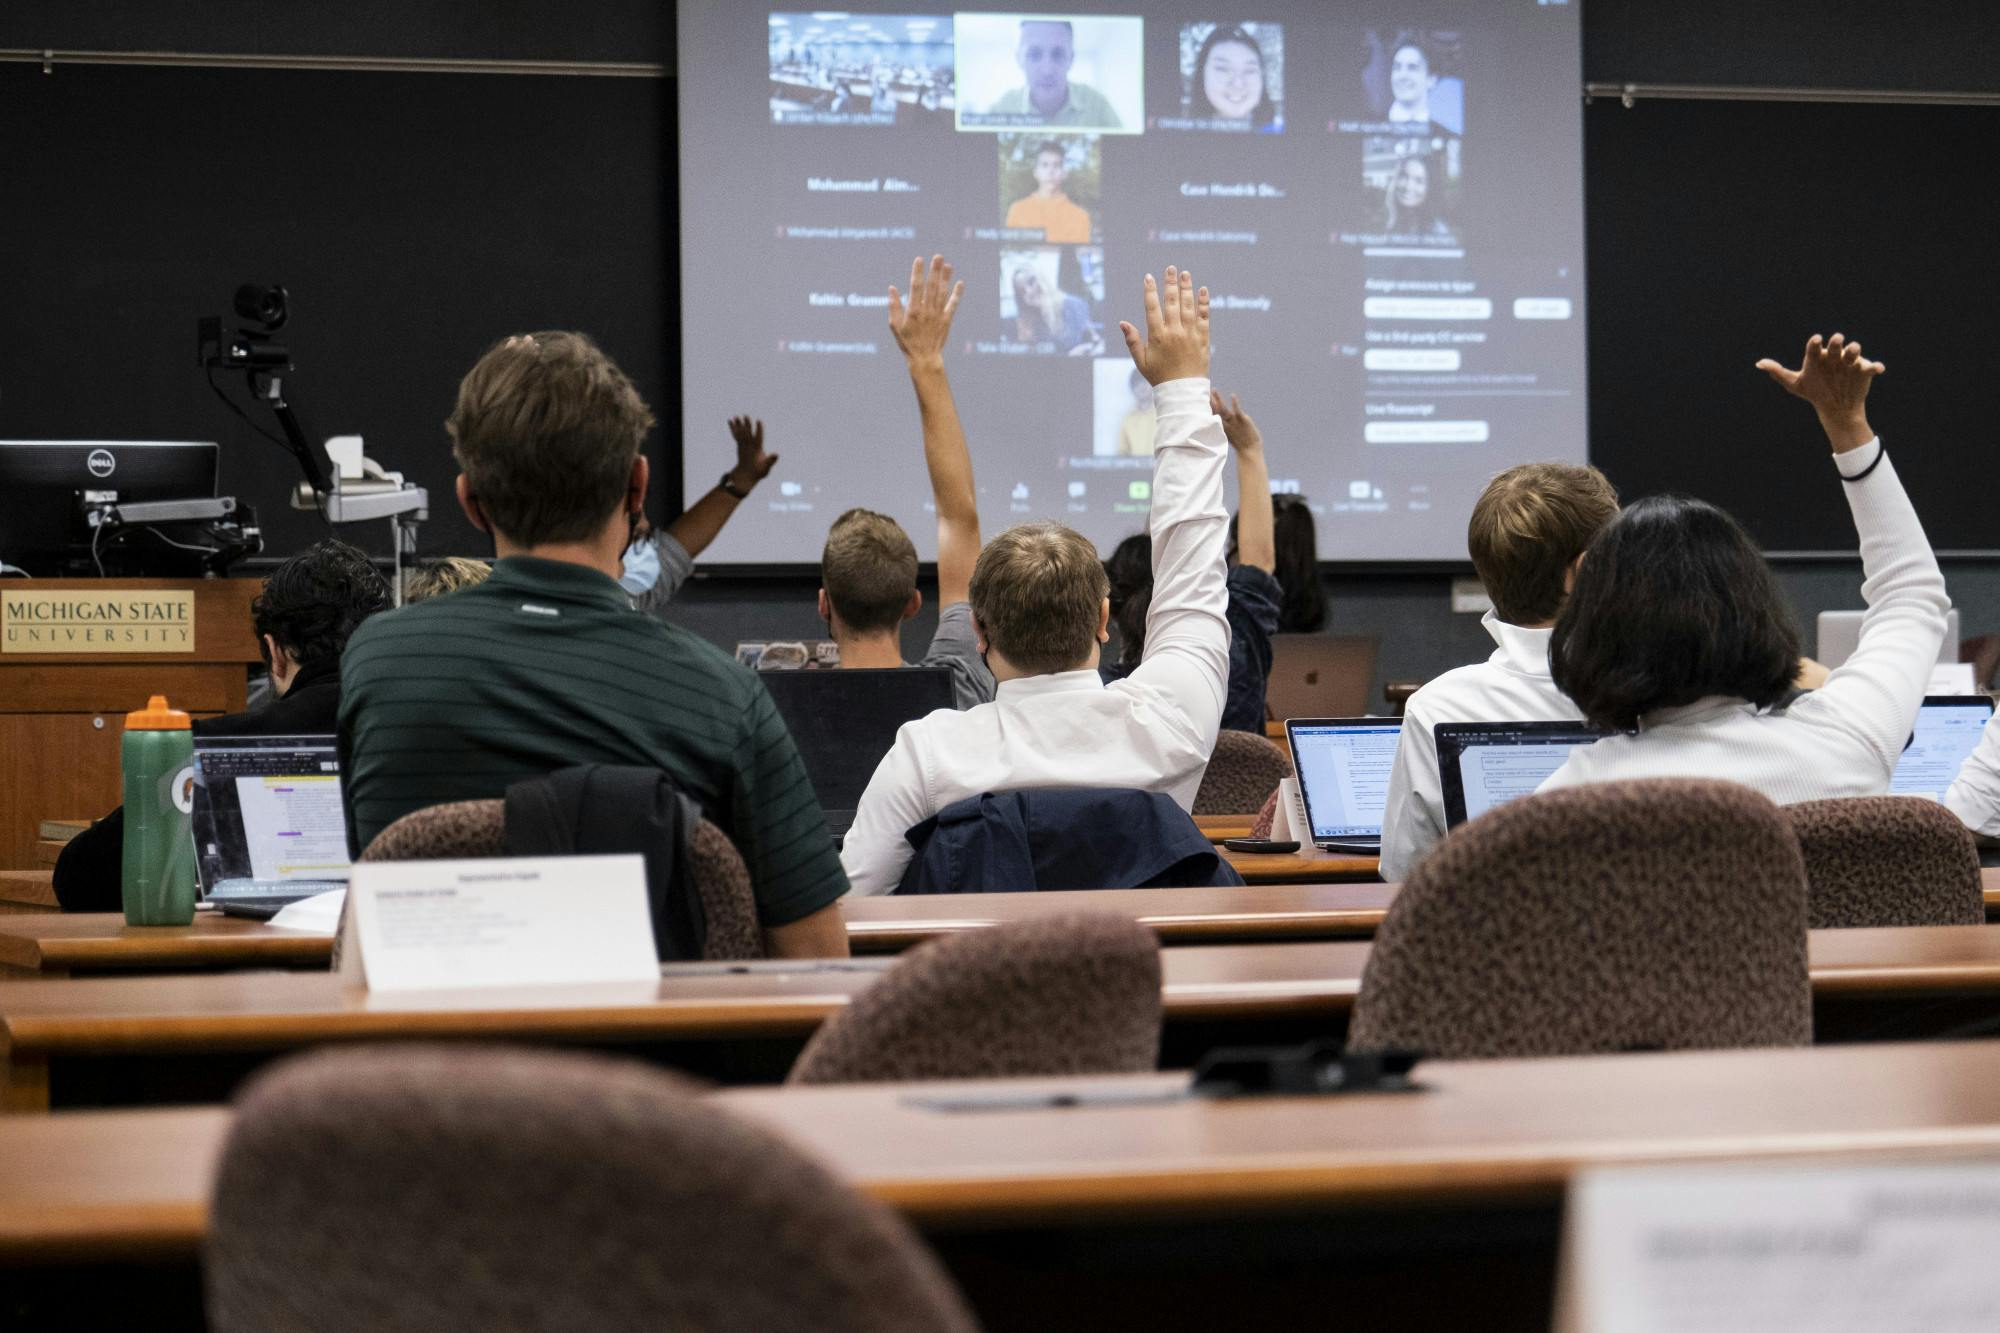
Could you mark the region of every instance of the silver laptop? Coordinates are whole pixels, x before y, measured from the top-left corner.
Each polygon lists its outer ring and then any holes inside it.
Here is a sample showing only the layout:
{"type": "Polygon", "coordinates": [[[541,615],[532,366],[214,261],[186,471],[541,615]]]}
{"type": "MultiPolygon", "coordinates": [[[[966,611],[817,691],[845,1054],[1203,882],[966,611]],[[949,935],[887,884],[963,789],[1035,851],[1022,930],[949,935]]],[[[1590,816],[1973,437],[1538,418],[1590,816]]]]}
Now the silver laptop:
{"type": "MultiPolygon", "coordinates": [[[[1863,619],[1866,613],[1858,610],[1821,611],[1817,618],[1815,659],[1830,669],[1838,667],[1847,661],[1858,645],[1863,619]]],[[[1938,662],[1943,665],[1959,662],[1960,614],[1956,607],[1948,611],[1947,628],[1939,649],[1938,662]]]]}
{"type": "Polygon", "coordinates": [[[288,904],[346,884],[350,866],[335,739],[332,735],[195,737],[192,823],[198,879],[205,899],[231,914],[267,917],[288,904]]]}
{"type": "Polygon", "coordinates": [[[1948,788],[1980,741],[1994,709],[1994,702],[1985,695],[1963,696],[1928,696],[1919,711],[1913,732],[1892,775],[1889,791],[1894,795],[1921,796],[1941,801],[1948,788]]]}
{"type": "Polygon", "coordinates": [[[1388,785],[1403,723],[1400,718],[1352,717],[1286,720],[1286,729],[1302,809],[1315,846],[1329,850],[1379,855],[1388,785]]]}

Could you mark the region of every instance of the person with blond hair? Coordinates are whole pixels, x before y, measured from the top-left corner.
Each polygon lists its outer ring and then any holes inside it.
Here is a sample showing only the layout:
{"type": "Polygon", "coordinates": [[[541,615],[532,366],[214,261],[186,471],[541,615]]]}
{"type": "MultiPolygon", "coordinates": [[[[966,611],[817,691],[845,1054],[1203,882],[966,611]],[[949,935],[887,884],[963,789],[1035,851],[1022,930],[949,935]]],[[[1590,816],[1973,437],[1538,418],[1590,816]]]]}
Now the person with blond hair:
{"type": "Polygon", "coordinates": [[[1497,647],[1486,661],[1451,669],[1410,696],[1387,791],[1382,837],[1381,874],[1389,882],[1401,881],[1445,836],[1447,827],[1435,738],[1435,727],[1446,723],[1579,720],[1583,714],[1550,677],[1549,648],[1554,624],[1587,546],[1618,512],[1619,499],[1609,480],[1594,467],[1540,461],[1513,467],[1493,478],[1473,507],[1466,538],[1472,562],[1492,605],[1481,622],[1497,647]]]}
{"type": "Polygon", "coordinates": [[[1228,448],[1222,422],[1210,408],[1208,291],[1170,266],[1162,286],[1145,277],[1145,336],[1128,323],[1120,325],[1133,360],[1157,394],[1158,420],[1150,526],[1154,580],[1143,659],[1127,678],[1106,685],[1097,670],[1111,615],[1106,574],[1095,547],[1077,532],[1051,521],[1010,528],[980,551],[968,592],[980,648],[999,682],[995,701],[961,712],[939,712],[904,726],[863,793],[842,856],[855,894],[884,894],[896,889],[913,855],[906,831],[957,800],[985,792],[1046,788],[1130,788],[1166,794],[1185,810],[1191,807],[1219,729],[1227,690],[1230,639],[1224,565],[1228,526],[1223,477],[1228,448]]]}

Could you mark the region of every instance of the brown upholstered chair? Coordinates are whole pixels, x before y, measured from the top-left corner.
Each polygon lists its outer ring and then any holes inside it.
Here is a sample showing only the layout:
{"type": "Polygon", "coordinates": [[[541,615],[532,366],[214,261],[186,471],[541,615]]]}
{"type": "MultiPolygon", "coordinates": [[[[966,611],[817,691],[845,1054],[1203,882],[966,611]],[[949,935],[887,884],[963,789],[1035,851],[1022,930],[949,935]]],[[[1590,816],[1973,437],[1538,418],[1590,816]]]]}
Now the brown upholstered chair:
{"type": "Polygon", "coordinates": [[[1156,1067],[1162,1008],[1159,943],[1151,932],[1128,918],[1101,913],[1072,913],[1001,925],[935,940],[912,951],[817,1030],[790,1073],[793,1084],[1019,1076],[1054,1076],[1149,1071],[1156,1067]]]}
{"type": "Polygon", "coordinates": [[[1283,748],[1265,737],[1247,732],[1224,730],[1218,733],[1216,744],[1196,796],[1193,811],[1195,815],[1249,814],[1256,812],[1292,768],[1283,748]]]}
{"type": "Polygon", "coordinates": [[[1884,796],[1804,802],[1785,809],[1798,838],[1808,879],[1808,922],[1812,928],[1983,924],[1985,915],[1978,850],[1974,835],[1951,812],[1935,802],[1917,797],[1884,796]]]}
{"type": "Polygon", "coordinates": [[[242,1094],[215,1188],[205,1264],[210,1325],[220,1333],[367,1329],[374,1333],[485,1329],[560,1331],[614,1329],[959,1333],[975,1327],[955,1289],[907,1225],[770,1131],[720,1108],[677,1077],[638,1064],[579,1054],[470,1047],[389,1046],[324,1051],[287,1062],[260,1077],[242,1094]]]}
{"type": "MultiPolygon", "coordinates": [[[[705,819],[698,823],[689,844],[689,868],[701,896],[706,925],[703,958],[717,960],[757,959],[765,955],[750,873],[726,832],[705,819]]],[[[385,827],[361,854],[362,861],[382,861],[477,858],[504,855],[504,801],[496,798],[438,805],[410,812],[385,827]]]]}
{"type": "Polygon", "coordinates": [[[1563,1055],[1638,1049],[1713,1048],[1804,1044],[1811,1040],[1811,996],[1807,969],[1806,878],[1796,838],[1782,812],[1765,797],[1735,783],[1662,778],[1586,786],[1523,797],[1462,826],[1410,874],[1378,931],[1352,1016],[1348,1043],[1356,1049],[1406,1048],[1445,1058],[1563,1055]]]}

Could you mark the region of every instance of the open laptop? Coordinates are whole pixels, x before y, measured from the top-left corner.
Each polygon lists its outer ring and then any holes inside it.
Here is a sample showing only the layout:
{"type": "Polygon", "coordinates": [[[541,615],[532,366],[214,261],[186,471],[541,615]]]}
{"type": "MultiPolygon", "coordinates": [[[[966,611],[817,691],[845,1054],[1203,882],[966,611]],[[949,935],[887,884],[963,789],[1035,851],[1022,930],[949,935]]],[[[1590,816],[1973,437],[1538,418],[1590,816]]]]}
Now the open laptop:
{"type": "Polygon", "coordinates": [[[1312,830],[1312,843],[1322,849],[1379,855],[1388,785],[1403,723],[1398,717],[1288,719],[1286,726],[1304,827],[1312,830]]]}
{"type": "MultiPolygon", "coordinates": [[[[1858,646],[1861,629],[1866,612],[1857,610],[1822,611],[1817,615],[1815,659],[1830,669],[1838,667],[1845,663],[1858,646]]],[[[1939,647],[1938,664],[1958,663],[1960,642],[1960,614],[1956,607],[1949,610],[1947,628],[1939,647]]]]}
{"type": "Polygon", "coordinates": [[[786,722],[836,841],[842,839],[852,824],[860,797],[902,724],[954,706],[952,673],[945,667],[762,672],[759,677],[786,722]]]}
{"type": "Polygon", "coordinates": [[[229,914],[267,918],[291,903],[347,884],[349,861],[335,738],[330,735],[278,736],[194,736],[194,778],[192,820],[198,880],[205,899],[229,914]]]}
{"type": "Polygon", "coordinates": [[[1608,734],[1575,720],[1489,723],[1445,723],[1434,728],[1447,828],[1451,829],[1498,806],[1532,792],[1567,759],[1574,748],[1592,743],[1608,734]]]}
{"type": "Polygon", "coordinates": [[[1920,708],[1914,730],[1893,773],[1889,789],[1892,795],[1924,796],[1939,802],[1980,740],[1994,709],[1993,700],[1984,695],[1927,697],[1920,708]]]}
{"type": "Polygon", "coordinates": [[[1368,707],[1379,645],[1378,637],[1312,634],[1279,634],[1271,637],[1272,663],[1266,686],[1266,702],[1271,716],[1278,718],[1305,718],[1361,713],[1368,707]]]}

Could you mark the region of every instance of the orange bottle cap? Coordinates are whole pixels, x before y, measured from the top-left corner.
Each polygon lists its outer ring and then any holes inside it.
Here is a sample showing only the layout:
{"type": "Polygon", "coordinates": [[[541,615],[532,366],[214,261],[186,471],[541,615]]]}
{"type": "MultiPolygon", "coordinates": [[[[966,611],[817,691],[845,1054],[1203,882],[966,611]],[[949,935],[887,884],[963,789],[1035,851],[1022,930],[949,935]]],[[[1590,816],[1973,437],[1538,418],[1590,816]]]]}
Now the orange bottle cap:
{"type": "Polygon", "coordinates": [[[127,713],[125,725],[126,730],[190,730],[190,718],[186,712],[170,708],[165,695],[152,695],[145,709],[127,713]]]}

